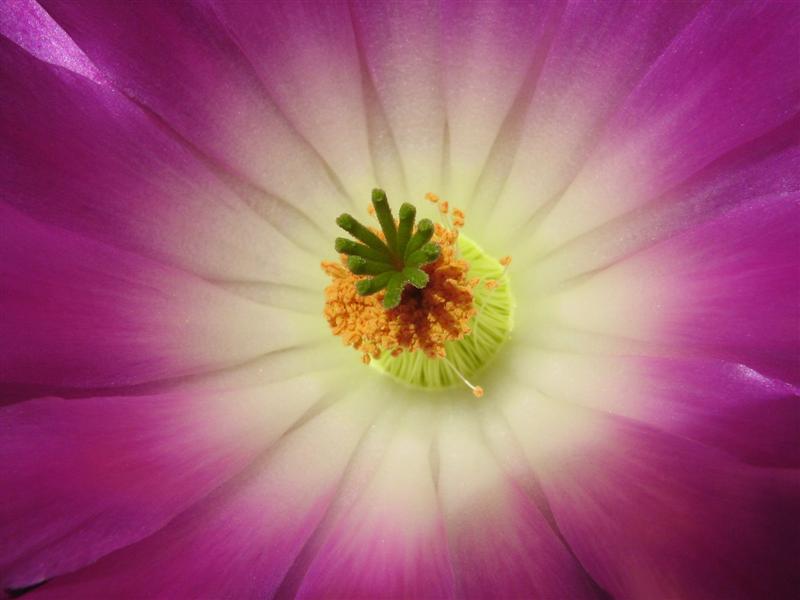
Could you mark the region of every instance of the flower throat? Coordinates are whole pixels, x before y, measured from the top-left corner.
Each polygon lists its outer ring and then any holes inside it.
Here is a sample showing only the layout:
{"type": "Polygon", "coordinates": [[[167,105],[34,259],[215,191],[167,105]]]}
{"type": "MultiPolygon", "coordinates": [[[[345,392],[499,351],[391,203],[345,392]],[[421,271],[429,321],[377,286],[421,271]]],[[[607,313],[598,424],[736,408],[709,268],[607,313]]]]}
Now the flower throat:
{"type": "Polygon", "coordinates": [[[342,214],[336,223],[355,239],[337,238],[334,245],[341,258],[339,262],[323,261],[322,268],[333,280],[326,289],[324,314],[334,334],[362,354],[362,360],[398,380],[416,387],[435,390],[465,384],[479,397],[484,389],[470,381],[494,356],[508,336],[512,326],[513,301],[508,284],[507,269],[511,261],[509,256],[496,261],[460,232],[466,220],[463,211],[451,208],[432,193],[425,197],[438,208],[440,224],[425,218],[416,223],[416,208],[406,202],[400,207],[398,220],[394,219],[385,193],[377,188],[373,193],[369,213],[378,220],[379,228],[365,226],[349,214],[342,214]]]}

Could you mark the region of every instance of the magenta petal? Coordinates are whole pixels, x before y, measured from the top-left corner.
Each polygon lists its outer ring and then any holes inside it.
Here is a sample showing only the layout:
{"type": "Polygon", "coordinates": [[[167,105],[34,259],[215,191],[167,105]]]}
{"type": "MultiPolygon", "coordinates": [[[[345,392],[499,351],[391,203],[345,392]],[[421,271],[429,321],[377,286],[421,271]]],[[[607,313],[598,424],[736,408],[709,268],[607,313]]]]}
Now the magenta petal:
{"type": "Polygon", "coordinates": [[[439,432],[437,452],[439,459],[437,485],[440,501],[447,525],[450,560],[454,574],[457,598],[483,599],[502,598],[568,598],[573,600],[595,597],[589,580],[578,562],[559,538],[554,527],[542,511],[546,503],[531,481],[529,470],[516,468],[515,476],[510,475],[491,452],[477,418],[470,412],[454,408],[439,432]]]}
{"type": "Polygon", "coordinates": [[[325,393],[322,385],[312,380],[301,380],[250,389],[166,393],[161,395],[75,399],[45,398],[20,403],[0,409],[0,464],[4,465],[0,475],[0,584],[6,588],[23,587],[84,566],[109,552],[137,541],[163,526],[167,521],[244,468],[325,393]]]}
{"type": "Polygon", "coordinates": [[[236,478],[178,517],[151,537],[113,554],[82,570],[47,584],[32,594],[34,598],[118,598],[136,600],[143,598],[241,598],[274,597],[288,570],[321,519],[336,490],[345,467],[372,415],[377,402],[364,403],[353,411],[346,401],[327,410],[286,435],[272,452],[236,478]]]}
{"type": "Polygon", "coordinates": [[[289,347],[320,334],[317,328],[304,329],[302,316],[246,301],[200,279],[151,260],[82,237],[55,226],[41,224],[0,203],[3,234],[0,238],[0,263],[3,269],[0,291],[0,381],[21,384],[39,384],[49,389],[67,387],[91,388],[127,385],[200,373],[235,365],[270,351],[289,347]]]}
{"type": "Polygon", "coordinates": [[[653,63],[609,124],[581,172],[559,200],[543,224],[541,235],[560,243],[643,204],[651,202],[721,156],[767,132],[793,117],[800,99],[800,58],[797,52],[796,32],[800,24],[800,6],[793,2],[773,2],[715,3],[707,3],[653,63]]]}
{"type": "MultiPolygon", "coordinates": [[[[788,598],[796,583],[796,555],[800,518],[797,486],[790,473],[757,469],[737,462],[729,456],[685,439],[664,434],[625,419],[571,409],[569,419],[574,425],[585,422],[583,439],[554,454],[533,438],[524,441],[563,536],[587,571],[615,598],[788,598]]],[[[544,432],[549,424],[541,423],[544,432]]]]}
{"type": "Polygon", "coordinates": [[[323,224],[336,217],[336,209],[347,202],[331,179],[318,155],[286,120],[268,97],[248,61],[210,8],[199,3],[145,2],[43,2],[44,7],[116,87],[157,114],[168,126],[227,171],[256,184],[271,194],[290,201],[309,216],[322,218],[323,224]]]}
{"type": "Polygon", "coordinates": [[[291,124],[314,148],[330,167],[352,197],[360,200],[360,208],[375,183],[371,166],[370,143],[364,99],[361,67],[348,4],[343,0],[330,0],[323,2],[298,2],[294,0],[273,0],[269,2],[215,2],[212,9],[254,69],[265,92],[291,124]]]}
{"type": "Polygon", "coordinates": [[[798,441],[798,428],[800,424],[800,389],[780,381],[771,379],[743,365],[718,361],[651,359],[639,359],[636,366],[646,381],[639,407],[650,413],[647,420],[683,436],[721,448],[742,459],[759,465],[800,468],[800,445],[798,441]]]}
{"type": "Polygon", "coordinates": [[[374,425],[351,466],[338,498],[287,582],[286,595],[297,598],[341,598],[370,600],[376,598],[452,598],[454,593],[445,532],[430,468],[430,455],[435,413],[430,406],[403,407],[401,403],[398,409],[405,412],[398,420],[391,414],[374,425]]]}
{"type": "Polygon", "coordinates": [[[0,33],[40,59],[69,69],[95,80],[100,80],[101,76],[95,66],[35,0],[6,0],[0,7],[0,33]]]}
{"type": "Polygon", "coordinates": [[[639,356],[598,356],[538,351],[520,354],[514,361],[514,372],[524,382],[550,397],[637,420],[665,432],[697,441],[724,450],[744,461],[757,465],[790,468],[800,466],[800,445],[796,442],[800,421],[800,390],[790,384],[766,377],[744,365],[701,358],[663,358],[639,356]]]}
{"type": "Polygon", "coordinates": [[[694,351],[742,364],[770,376],[794,382],[800,381],[800,368],[797,361],[798,334],[797,325],[800,321],[800,265],[797,260],[800,235],[800,198],[766,197],[729,213],[716,220],[656,247],[642,256],[642,262],[651,265],[657,264],[668,266],[653,276],[654,280],[666,293],[661,307],[663,340],[685,351],[694,351]],[[666,292],[667,287],[673,287],[673,293],[666,292]]]}
{"type": "Polygon", "coordinates": [[[319,249],[325,246],[318,231],[312,227],[313,237],[305,234],[309,225],[296,214],[272,210],[267,221],[192,152],[177,141],[139,107],[118,92],[35,59],[6,41],[0,38],[0,70],[8,96],[0,106],[0,151],[5,157],[0,166],[6,200],[28,214],[103,241],[214,279],[266,280],[300,285],[303,280],[292,271],[281,267],[277,255],[316,272],[318,257],[302,251],[290,236],[319,249]]]}

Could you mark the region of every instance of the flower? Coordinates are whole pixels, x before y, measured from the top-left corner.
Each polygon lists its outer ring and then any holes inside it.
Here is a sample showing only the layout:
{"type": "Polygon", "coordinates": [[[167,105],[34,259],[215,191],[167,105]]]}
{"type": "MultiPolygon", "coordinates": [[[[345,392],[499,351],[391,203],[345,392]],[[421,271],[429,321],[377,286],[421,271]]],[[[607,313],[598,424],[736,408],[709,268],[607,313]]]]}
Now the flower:
{"type": "Polygon", "coordinates": [[[0,375],[0,579],[5,590],[38,598],[408,597],[417,598],[776,598],[791,595],[797,550],[798,384],[798,4],[786,2],[418,2],[70,2],[14,0],[0,7],[1,98],[0,375]],[[464,210],[463,233],[493,257],[514,256],[507,277],[516,302],[513,327],[493,359],[472,377],[486,392],[477,400],[462,386],[435,391],[406,387],[340,343],[321,314],[328,279],[318,263],[334,259],[335,218],[342,212],[362,213],[373,186],[426,212],[426,192],[464,210]]]}

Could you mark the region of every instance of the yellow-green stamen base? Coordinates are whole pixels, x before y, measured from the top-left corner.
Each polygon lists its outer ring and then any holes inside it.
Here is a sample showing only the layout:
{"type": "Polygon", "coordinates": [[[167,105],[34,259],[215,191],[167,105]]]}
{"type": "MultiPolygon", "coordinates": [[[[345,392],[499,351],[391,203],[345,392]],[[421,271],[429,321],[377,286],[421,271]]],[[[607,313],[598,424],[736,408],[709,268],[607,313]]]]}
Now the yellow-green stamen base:
{"type": "Polygon", "coordinates": [[[447,360],[430,358],[422,352],[405,352],[395,357],[385,352],[378,360],[374,360],[369,364],[397,380],[415,387],[429,389],[440,389],[465,385],[450,365],[455,366],[468,380],[478,374],[491,361],[510,334],[513,324],[513,312],[515,304],[503,266],[462,233],[458,243],[462,257],[470,263],[469,278],[481,278],[480,284],[473,290],[474,301],[478,314],[471,321],[471,333],[462,339],[445,343],[447,360]],[[497,287],[492,290],[484,285],[491,280],[497,280],[497,287]]]}

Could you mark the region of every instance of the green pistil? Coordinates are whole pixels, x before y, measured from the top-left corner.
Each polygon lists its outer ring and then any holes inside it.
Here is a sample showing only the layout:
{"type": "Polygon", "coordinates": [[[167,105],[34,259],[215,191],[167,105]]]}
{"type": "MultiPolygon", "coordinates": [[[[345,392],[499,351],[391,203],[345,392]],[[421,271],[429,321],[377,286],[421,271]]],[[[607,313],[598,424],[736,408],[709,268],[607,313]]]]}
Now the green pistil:
{"type": "Polygon", "coordinates": [[[428,274],[419,267],[436,260],[441,252],[438,244],[429,242],[434,232],[434,225],[429,219],[422,219],[414,232],[416,210],[413,205],[404,202],[399,213],[399,227],[395,222],[385,192],[379,189],[373,189],[372,202],[386,242],[349,214],[341,214],[336,221],[339,226],[353,236],[358,242],[339,237],[335,241],[335,250],[349,256],[347,265],[352,274],[372,276],[356,283],[357,293],[364,296],[376,293],[386,288],[386,293],[383,302],[384,308],[391,309],[399,305],[403,291],[407,285],[422,289],[428,284],[428,274]]]}

